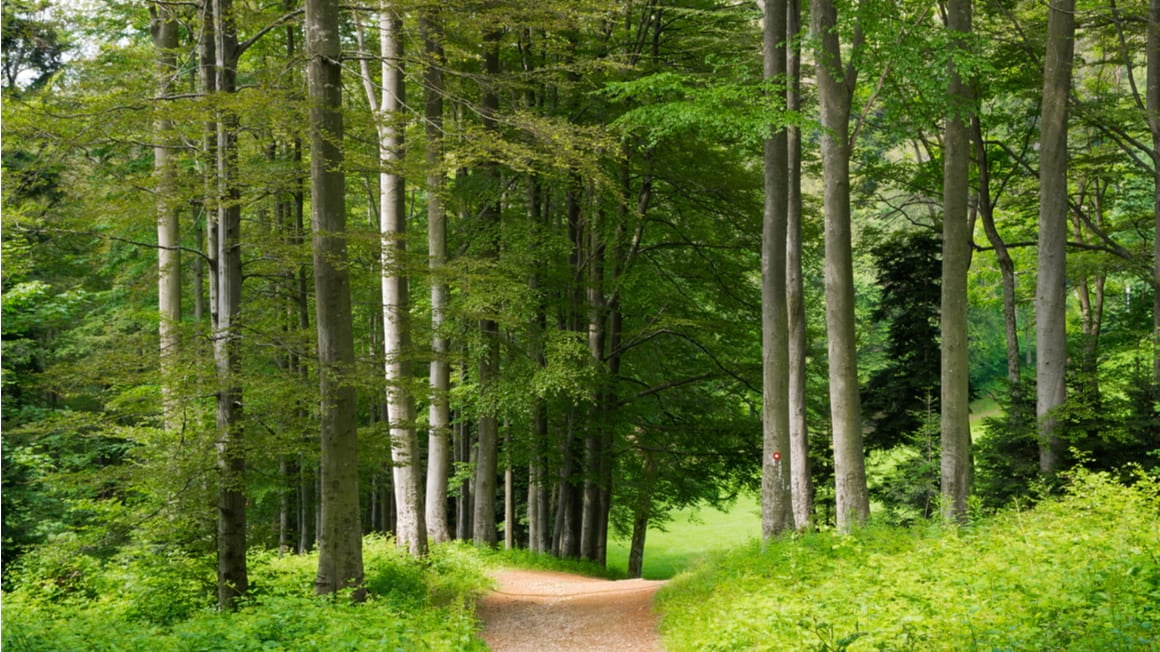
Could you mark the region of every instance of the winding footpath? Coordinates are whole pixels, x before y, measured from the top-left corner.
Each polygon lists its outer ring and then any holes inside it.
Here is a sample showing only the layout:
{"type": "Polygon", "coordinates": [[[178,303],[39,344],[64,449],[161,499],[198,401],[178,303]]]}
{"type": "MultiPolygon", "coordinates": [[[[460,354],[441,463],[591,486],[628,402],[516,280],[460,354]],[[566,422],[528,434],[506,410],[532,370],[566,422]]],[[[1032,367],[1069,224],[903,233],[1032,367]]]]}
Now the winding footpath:
{"type": "Polygon", "coordinates": [[[517,570],[503,570],[494,575],[500,588],[481,599],[476,613],[484,623],[482,638],[495,652],[590,652],[605,651],[628,652],[650,652],[662,649],[657,629],[657,618],[652,610],[653,595],[665,582],[641,579],[613,581],[556,572],[517,570]]]}

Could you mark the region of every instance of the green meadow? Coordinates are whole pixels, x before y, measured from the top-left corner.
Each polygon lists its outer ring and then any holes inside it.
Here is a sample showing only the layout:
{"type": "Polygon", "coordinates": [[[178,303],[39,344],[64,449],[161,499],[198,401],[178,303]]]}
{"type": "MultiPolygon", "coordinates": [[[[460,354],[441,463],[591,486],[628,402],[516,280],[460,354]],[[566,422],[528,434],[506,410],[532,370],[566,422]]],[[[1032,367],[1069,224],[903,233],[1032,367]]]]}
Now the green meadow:
{"type": "MultiPolygon", "coordinates": [[[[644,579],[668,579],[708,555],[744,545],[759,538],[761,534],[760,504],[754,495],[742,495],[725,512],[709,507],[678,510],[663,529],[650,529],[646,537],[643,573],[644,579]]],[[[609,538],[607,561],[608,567],[623,574],[627,568],[629,540],[609,538]]]]}

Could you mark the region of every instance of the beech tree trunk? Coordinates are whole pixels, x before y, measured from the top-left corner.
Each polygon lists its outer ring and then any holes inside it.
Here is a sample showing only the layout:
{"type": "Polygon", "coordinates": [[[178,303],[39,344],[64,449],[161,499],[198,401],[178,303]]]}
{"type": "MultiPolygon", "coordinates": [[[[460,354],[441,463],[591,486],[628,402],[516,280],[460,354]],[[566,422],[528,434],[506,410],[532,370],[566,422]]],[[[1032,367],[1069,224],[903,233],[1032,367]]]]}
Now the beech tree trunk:
{"type": "Polygon", "coordinates": [[[1052,476],[1061,468],[1063,448],[1059,433],[1061,423],[1055,411],[1066,401],[1066,254],[1068,202],[1067,173],[1067,133],[1068,103],[1074,48],[1075,18],[1075,0],[1050,0],[1040,125],[1040,198],[1036,300],[1037,378],[1037,417],[1039,421],[1039,465],[1041,474],[1052,476]]]}
{"type": "Polygon", "coordinates": [[[405,107],[405,87],[402,67],[403,59],[402,18],[394,7],[384,5],[380,14],[380,31],[382,62],[382,98],[380,102],[380,160],[388,171],[380,173],[380,218],[385,367],[388,413],[397,519],[396,542],[417,557],[427,553],[427,541],[418,440],[415,425],[415,403],[411,388],[412,351],[410,321],[409,281],[405,264],[406,238],[405,179],[397,170],[404,156],[404,137],[400,117],[405,107]]]}
{"type": "Polygon", "coordinates": [[[988,240],[994,249],[1000,269],[1003,300],[1008,383],[1014,399],[1019,389],[1021,378],[1021,367],[1016,304],[1014,263],[1006,245],[997,230],[994,219],[994,206],[990,192],[990,169],[979,118],[976,114],[972,119],[972,126],[978,172],[978,199],[979,211],[988,240]]]}
{"type": "Polygon", "coordinates": [[[1148,123],[1152,138],[1153,179],[1154,183],[1153,211],[1154,215],[1153,320],[1154,351],[1153,356],[1153,381],[1160,385],[1160,0],[1151,0],[1150,4],[1146,48],[1146,104],[1148,123]]]}
{"type": "MultiPolygon", "coordinates": [[[[216,396],[217,462],[219,472],[217,549],[218,553],[218,603],[220,609],[235,610],[237,599],[249,590],[246,563],[246,515],[244,438],[242,424],[242,389],[240,383],[240,357],[241,331],[239,323],[242,281],[240,232],[241,228],[240,190],[237,185],[237,117],[228,106],[216,113],[215,138],[215,196],[214,254],[216,265],[213,276],[214,356],[218,387],[216,396]]],[[[236,92],[237,40],[231,0],[213,0],[212,9],[213,65],[214,92],[228,96],[236,92]]]]}
{"type": "MultiPolygon", "coordinates": [[[[177,145],[172,131],[172,121],[162,116],[154,122],[154,157],[155,197],[157,210],[159,342],[162,413],[162,423],[165,430],[172,433],[180,432],[182,424],[176,368],[180,349],[179,325],[182,319],[182,283],[178,212],[174,201],[175,181],[171,152],[177,145]]],[[[159,97],[164,98],[171,94],[178,74],[176,51],[178,44],[178,23],[171,8],[161,2],[151,5],[151,29],[154,46],[157,51],[157,84],[159,97]]]]}
{"type": "Polygon", "coordinates": [[[328,594],[352,587],[356,601],[364,598],[361,520],[359,506],[358,453],[355,386],[347,377],[354,367],[354,341],[345,232],[345,189],[341,71],[338,4],[328,0],[307,0],[305,5],[308,66],[308,93],[310,101],[312,240],[320,387],[320,423],[321,477],[319,541],[319,563],[315,589],[318,594],[328,594]]]}
{"type": "Polygon", "coordinates": [[[851,67],[843,72],[840,45],[837,30],[837,12],[832,0],[811,0],[811,23],[813,36],[820,44],[815,57],[822,123],[821,150],[823,166],[826,315],[831,413],[835,469],[837,526],[843,532],[863,523],[870,513],[866,478],[856,353],[849,175],[850,152],[849,121],[852,96],[856,80],[856,71],[851,67]]]}
{"type": "MultiPolygon", "coordinates": [[[[762,344],[763,392],[762,537],[766,541],[793,527],[789,423],[789,395],[788,322],[786,301],[788,180],[788,147],[785,129],[771,127],[772,134],[764,141],[764,209],[762,243],[762,344]]],[[[764,76],[767,81],[784,82],[787,60],[785,47],[787,8],[785,0],[764,0],[763,42],[764,76]]]]}
{"type": "MultiPolygon", "coordinates": [[[[493,547],[499,542],[496,520],[496,499],[498,464],[498,419],[489,406],[485,408],[478,421],[478,444],[474,487],[473,538],[476,544],[493,547]]],[[[498,138],[498,95],[495,85],[500,69],[499,53],[500,31],[491,31],[484,35],[484,86],[480,109],[484,130],[498,138]]],[[[479,326],[484,346],[479,362],[479,391],[486,397],[495,390],[499,376],[499,334],[497,321],[491,319],[482,319],[479,326]]],[[[498,257],[499,199],[485,199],[486,204],[481,212],[482,228],[489,240],[484,249],[484,255],[493,259],[498,257]]],[[[499,172],[496,162],[485,163],[485,173],[489,178],[491,188],[498,194],[500,183],[499,172]]]]}
{"type": "Polygon", "coordinates": [[[428,451],[425,519],[429,538],[437,544],[451,539],[447,504],[450,469],[450,447],[451,435],[449,397],[450,385],[450,343],[444,332],[449,294],[444,268],[447,262],[446,217],[443,202],[444,177],[443,166],[443,63],[441,16],[437,7],[421,14],[420,25],[424,47],[425,130],[426,139],[425,162],[427,171],[426,184],[428,228],[428,256],[431,281],[432,358],[429,370],[430,389],[428,451]]]}
{"type": "Polygon", "coordinates": [[[633,523],[626,574],[628,578],[641,578],[643,570],[644,550],[648,524],[651,518],[652,494],[655,485],[657,472],[654,456],[650,451],[641,449],[644,464],[633,513],[633,523]]]}
{"type": "Polygon", "coordinates": [[[941,488],[943,516],[947,521],[962,522],[966,519],[971,473],[971,439],[969,419],[969,385],[967,311],[967,290],[972,241],[969,195],[970,137],[967,124],[973,101],[969,83],[961,77],[953,55],[965,52],[964,38],[971,32],[972,11],[971,0],[947,0],[947,26],[953,47],[948,94],[951,102],[945,121],[944,151],[942,272],[940,314],[941,334],[941,403],[941,488]]]}
{"type": "MultiPolygon", "coordinates": [[[[791,494],[795,527],[800,530],[809,528],[813,512],[813,488],[810,469],[808,431],[806,418],[807,350],[804,285],[802,262],[802,139],[800,127],[792,125],[787,128],[788,203],[787,208],[786,300],[787,304],[789,415],[791,494]]],[[[787,109],[791,115],[801,109],[800,81],[801,55],[801,0],[788,0],[787,5],[787,38],[791,39],[787,49],[787,109]]]]}

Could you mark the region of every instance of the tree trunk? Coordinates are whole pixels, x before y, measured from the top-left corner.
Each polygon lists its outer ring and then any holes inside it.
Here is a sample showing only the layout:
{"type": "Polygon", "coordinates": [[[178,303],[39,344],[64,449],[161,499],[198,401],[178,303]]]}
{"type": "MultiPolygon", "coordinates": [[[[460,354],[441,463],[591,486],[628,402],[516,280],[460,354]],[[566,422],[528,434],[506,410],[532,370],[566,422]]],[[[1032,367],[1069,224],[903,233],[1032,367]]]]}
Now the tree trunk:
{"type": "Polygon", "coordinates": [[[633,514],[633,525],[627,565],[627,578],[642,578],[645,542],[649,522],[651,518],[652,494],[656,479],[656,467],[653,455],[650,451],[642,450],[641,453],[644,459],[644,466],[633,514]]]}
{"type": "Polygon", "coordinates": [[[978,200],[979,210],[987,237],[995,252],[1000,269],[1003,297],[1008,384],[1013,397],[1018,392],[1021,379],[1021,366],[1018,331],[1014,264],[1007,247],[997,231],[994,219],[994,207],[990,192],[990,169],[979,118],[976,114],[972,119],[973,138],[975,146],[978,174],[979,195],[978,200]]]}
{"type": "Polygon", "coordinates": [[[406,107],[403,62],[402,18],[396,9],[384,4],[380,14],[380,30],[382,61],[382,97],[380,103],[380,161],[388,171],[380,173],[380,216],[385,369],[394,484],[397,513],[397,543],[417,557],[427,553],[427,542],[419,449],[415,424],[415,401],[410,389],[412,362],[409,287],[406,265],[406,219],[404,177],[397,172],[404,155],[404,139],[401,116],[406,107]]]}
{"type": "MultiPolygon", "coordinates": [[[[242,279],[240,230],[241,226],[240,191],[237,184],[237,117],[229,107],[220,110],[216,117],[215,166],[216,243],[215,296],[214,358],[218,387],[216,400],[217,444],[217,463],[219,471],[218,508],[218,601],[220,609],[235,610],[237,598],[245,594],[248,588],[246,561],[246,515],[244,438],[242,426],[242,389],[240,383],[240,317],[242,279]]],[[[237,42],[231,0],[213,0],[214,90],[228,96],[236,91],[237,42]]]]}
{"type": "MultiPolygon", "coordinates": [[[[472,515],[474,511],[473,488],[473,483],[471,479],[466,479],[460,483],[459,491],[460,495],[456,502],[456,538],[464,541],[472,539],[473,531],[472,515]]],[[[475,449],[467,423],[461,420],[454,426],[456,461],[461,464],[466,464],[475,467],[475,449]]]]}
{"type": "MultiPolygon", "coordinates": [[[[492,407],[485,407],[479,418],[478,447],[474,489],[473,538],[476,544],[493,547],[499,542],[496,522],[496,498],[498,463],[498,421],[492,407]]],[[[498,140],[498,94],[495,86],[500,70],[499,47],[502,34],[498,31],[489,31],[484,37],[484,86],[480,110],[484,130],[498,140]]],[[[490,319],[481,319],[480,328],[484,348],[479,361],[479,390],[485,398],[485,403],[490,403],[490,394],[495,391],[499,376],[499,334],[497,321],[490,319]]],[[[497,199],[485,199],[486,204],[481,212],[482,230],[486,239],[483,249],[483,256],[493,259],[498,257],[499,204],[497,199]]],[[[485,173],[494,192],[500,193],[500,177],[497,163],[492,161],[485,164],[485,173]]]]}
{"type": "Polygon", "coordinates": [[[308,94],[310,99],[312,240],[320,382],[321,514],[319,533],[319,563],[315,589],[321,595],[353,587],[356,601],[364,596],[361,527],[359,504],[358,458],[355,385],[348,378],[354,367],[354,345],[350,290],[345,235],[345,176],[344,171],[342,98],[338,4],[324,0],[307,0],[305,5],[308,64],[308,94]]]}
{"type": "Polygon", "coordinates": [[[428,222],[428,256],[431,279],[432,358],[429,370],[430,395],[426,505],[425,519],[429,538],[436,543],[448,541],[451,537],[448,519],[447,502],[450,467],[450,442],[451,436],[449,398],[450,384],[450,344],[444,331],[449,294],[444,268],[447,261],[446,218],[442,195],[444,183],[442,140],[443,124],[443,60],[441,18],[435,8],[421,14],[420,23],[425,53],[424,82],[425,93],[426,183],[428,222]]]}
{"type": "Polygon", "coordinates": [[[947,26],[952,44],[952,58],[948,93],[951,103],[945,120],[943,199],[943,243],[940,321],[941,325],[941,397],[941,489],[943,516],[947,521],[964,522],[967,516],[967,500],[970,488],[971,438],[969,419],[969,385],[967,311],[967,290],[972,240],[969,197],[970,138],[967,123],[973,100],[969,84],[962,78],[953,58],[955,54],[965,53],[964,39],[971,31],[971,0],[947,0],[947,26]]]}
{"type": "MultiPolygon", "coordinates": [[[[163,427],[169,433],[179,433],[182,426],[176,368],[180,351],[179,325],[182,319],[182,289],[178,211],[174,202],[175,188],[174,166],[171,160],[171,152],[177,145],[172,132],[172,121],[162,116],[154,122],[154,157],[155,197],[157,208],[159,341],[162,414],[163,427]]],[[[151,28],[154,45],[157,51],[158,96],[164,98],[171,95],[178,72],[176,52],[179,42],[178,21],[169,6],[159,3],[151,6],[151,28]]]]}
{"type": "Polygon", "coordinates": [[[1055,411],[1066,401],[1066,252],[1068,199],[1067,176],[1067,107],[1074,49],[1075,15],[1075,0],[1053,0],[1049,5],[1049,14],[1040,125],[1040,198],[1036,300],[1037,378],[1037,417],[1039,421],[1040,472],[1051,477],[1061,468],[1063,450],[1060,434],[1061,423],[1055,411]]]}
{"type": "Polygon", "coordinates": [[[564,558],[578,558],[580,554],[580,495],[575,483],[576,454],[573,445],[575,438],[576,407],[572,406],[569,411],[567,423],[561,442],[561,461],[555,531],[553,537],[556,556],[564,558]]]}
{"type": "MultiPolygon", "coordinates": [[[[793,527],[789,426],[788,323],[786,298],[788,181],[788,150],[786,130],[771,127],[772,134],[764,141],[764,209],[762,243],[762,344],[763,392],[762,537],[765,542],[793,527]]],[[[787,12],[786,0],[764,0],[763,55],[765,80],[777,83],[784,82],[787,62],[785,43],[787,12]]]]}
{"type": "MultiPolygon", "coordinates": [[[[584,481],[580,541],[580,557],[596,562],[600,527],[600,515],[601,465],[605,450],[603,445],[605,428],[604,389],[602,384],[593,397],[593,408],[585,427],[584,454],[584,481]]],[[[599,211],[595,208],[590,215],[585,232],[586,287],[587,337],[589,352],[595,366],[599,368],[604,366],[603,356],[605,348],[606,330],[605,326],[606,308],[604,289],[605,248],[602,239],[599,211]]]]}
{"type": "Polygon", "coordinates": [[[504,490],[503,494],[504,510],[504,549],[511,550],[516,547],[515,529],[516,531],[515,506],[516,500],[514,482],[514,471],[510,454],[511,448],[510,425],[505,425],[504,448],[504,490]]]}
{"type": "MultiPolygon", "coordinates": [[[[549,491],[547,449],[549,433],[546,401],[539,397],[533,398],[529,451],[529,478],[527,508],[527,516],[529,532],[529,550],[538,553],[548,553],[551,549],[551,530],[548,518],[549,491]]],[[[539,370],[545,369],[544,338],[547,322],[545,301],[537,299],[536,312],[533,334],[529,338],[528,355],[539,370]]],[[[528,225],[534,249],[543,221],[543,208],[541,204],[541,189],[538,175],[528,175],[527,195],[528,203],[528,225]]],[[[540,271],[535,269],[528,280],[529,288],[534,296],[538,296],[541,290],[540,271]]]]}
{"type": "Polygon", "coordinates": [[[813,34],[820,44],[816,57],[817,82],[821,106],[822,135],[821,140],[824,191],[826,323],[827,327],[830,398],[835,470],[837,527],[843,532],[863,523],[869,515],[869,504],[866,480],[856,352],[849,174],[850,152],[849,121],[851,101],[857,75],[853,69],[842,71],[841,50],[837,32],[837,13],[832,0],[811,0],[811,22],[813,34]]]}
{"type": "Polygon", "coordinates": [[[1153,381],[1160,385],[1160,0],[1150,0],[1146,53],[1146,104],[1148,123],[1152,138],[1153,180],[1154,184],[1153,207],[1154,220],[1153,315],[1153,381]]]}
{"type": "MultiPolygon", "coordinates": [[[[807,336],[802,258],[802,139],[800,127],[793,125],[787,127],[788,204],[787,209],[786,300],[787,304],[789,415],[791,493],[795,528],[808,529],[813,512],[813,490],[810,467],[806,401],[807,369],[807,336]]],[[[801,0],[788,0],[787,37],[791,39],[787,52],[787,110],[792,114],[801,108],[800,82],[801,52],[801,0]]]]}

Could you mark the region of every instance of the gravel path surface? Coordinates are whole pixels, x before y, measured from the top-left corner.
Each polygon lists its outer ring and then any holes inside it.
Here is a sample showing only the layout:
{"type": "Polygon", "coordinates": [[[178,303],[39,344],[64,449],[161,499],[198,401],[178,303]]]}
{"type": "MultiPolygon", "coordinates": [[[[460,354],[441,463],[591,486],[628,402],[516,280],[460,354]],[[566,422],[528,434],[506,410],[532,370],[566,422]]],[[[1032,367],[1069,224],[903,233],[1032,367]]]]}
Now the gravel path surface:
{"type": "Polygon", "coordinates": [[[482,599],[476,612],[484,624],[482,639],[497,652],[640,652],[661,650],[656,617],[652,611],[652,597],[664,582],[637,579],[613,581],[555,572],[517,570],[505,570],[494,575],[500,587],[482,599]]]}

